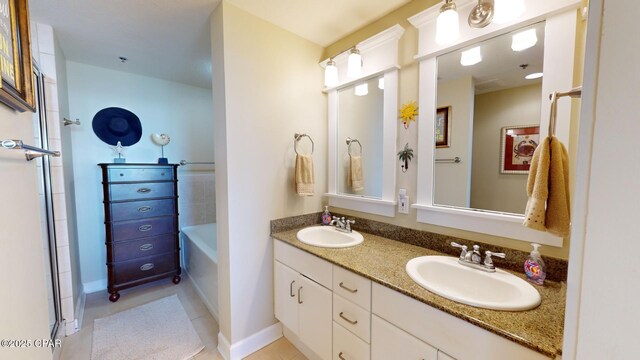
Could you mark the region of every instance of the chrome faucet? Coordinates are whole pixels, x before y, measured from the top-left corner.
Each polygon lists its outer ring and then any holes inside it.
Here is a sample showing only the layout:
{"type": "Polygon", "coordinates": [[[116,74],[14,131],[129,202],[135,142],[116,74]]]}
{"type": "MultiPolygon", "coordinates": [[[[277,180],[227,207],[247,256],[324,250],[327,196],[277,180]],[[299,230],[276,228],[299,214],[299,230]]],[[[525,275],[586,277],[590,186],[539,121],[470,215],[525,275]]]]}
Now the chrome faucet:
{"type": "Polygon", "coordinates": [[[507,256],[503,253],[497,253],[489,251],[485,251],[485,258],[483,264],[479,245],[473,245],[473,251],[467,251],[467,246],[452,242],[451,246],[461,249],[461,253],[458,262],[463,265],[471,267],[477,269],[489,272],[495,272],[495,266],[492,259],[492,256],[501,257],[499,258],[504,258],[507,256]]]}
{"type": "Polygon", "coordinates": [[[343,217],[342,218],[334,216],[331,222],[330,223],[331,226],[335,226],[335,229],[339,231],[351,233],[352,232],[351,225],[355,223],[355,220],[348,220],[343,217]]]}

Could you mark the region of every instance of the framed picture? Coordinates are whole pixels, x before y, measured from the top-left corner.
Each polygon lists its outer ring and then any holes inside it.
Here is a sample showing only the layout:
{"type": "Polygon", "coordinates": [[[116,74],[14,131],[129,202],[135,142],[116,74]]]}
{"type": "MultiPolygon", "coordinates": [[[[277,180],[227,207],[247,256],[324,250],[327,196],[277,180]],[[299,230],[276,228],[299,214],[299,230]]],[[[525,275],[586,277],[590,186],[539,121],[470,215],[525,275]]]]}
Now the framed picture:
{"type": "Polygon", "coordinates": [[[436,116],[435,121],[435,140],[436,148],[444,148],[450,146],[451,122],[451,106],[437,108],[436,116]]]}
{"type": "Polygon", "coordinates": [[[23,112],[28,110],[35,111],[35,98],[33,82],[32,59],[30,44],[30,27],[27,0],[0,0],[0,102],[18,111],[23,112]]]}
{"type": "Polygon", "coordinates": [[[500,172],[504,174],[528,174],[530,167],[533,154],[540,141],[539,125],[525,125],[523,126],[509,126],[501,128],[501,145],[500,168],[500,172]]]}

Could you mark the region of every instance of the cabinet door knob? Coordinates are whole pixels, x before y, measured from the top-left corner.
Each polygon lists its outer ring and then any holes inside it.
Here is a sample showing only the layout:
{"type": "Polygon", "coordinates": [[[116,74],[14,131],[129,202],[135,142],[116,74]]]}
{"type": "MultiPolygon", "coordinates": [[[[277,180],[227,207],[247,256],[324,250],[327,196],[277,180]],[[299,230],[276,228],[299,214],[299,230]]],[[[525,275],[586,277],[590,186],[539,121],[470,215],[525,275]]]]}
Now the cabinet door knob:
{"type": "Polygon", "coordinates": [[[140,188],[136,191],[139,193],[147,193],[151,192],[151,189],[147,188],[140,188]]]}
{"type": "Polygon", "coordinates": [[[301,290],[303,289],[302,285],[300,288],[299,286],[298,293],[298,303],[301,304],[303,303],[301,296],[301,290]]]}
{"type": "Polygon", "coordinates": [[[137,209],[138,212],[147,212],[153,209],[151,208],[153,207],[147,206],[142,206],[137,209]]]}
{"type": "Polygon", "coordinates": [[[345,356],[344,358],[343,356],[343,352],[340,352],[338,355],[338,357],[342,360],[346,360],[345,356]]]}
{"type": "Polygon", "coordinates": [[[152,230],[153,226],[151,225],[142,225],[137,229],[142,232],[146,232],[152,230]]]}
{"type": "Polygon", "coordinates": [[[355,325],[359,322],[356,320],[352,320],[346,317],[343,312],[340,312],[339,315],[342,319],[353,325],[355,325]]]}
{"type": "Polygon", "coordinates": [[[295,282],[295,280],[291,282],[290,285],[290,297],[295,297],[295,295],[293,291],[293,286],[295,282]]]}
{"type": "Polygon", "coordinates": [[[356,293],[358,290],[356,289],[352,289],[346,286],[345,286],[343,282],[341,282],[340,281],[339,286],[342,288],[352,293],[356,293]]]}

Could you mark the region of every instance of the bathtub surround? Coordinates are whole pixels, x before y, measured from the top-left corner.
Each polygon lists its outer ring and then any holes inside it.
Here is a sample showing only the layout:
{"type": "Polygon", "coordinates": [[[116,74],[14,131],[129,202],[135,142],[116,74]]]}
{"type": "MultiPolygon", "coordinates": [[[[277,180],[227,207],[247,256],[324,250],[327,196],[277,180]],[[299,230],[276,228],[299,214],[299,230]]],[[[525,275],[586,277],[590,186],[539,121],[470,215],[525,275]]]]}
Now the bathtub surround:
{"type": "Polygon", "coordinates": [[[323,73],[318,64],[323,48],[248,13],[223,0],[213,13],[211,22],[216,178],[216,213],[218,230],[220,313],[220,352],[228,359],[239,359],[263,347],[281,336],[281,329],[273,314],[273,260],[272,243],[269,233],[269,221],[274,218],[315,211],[322,209],[321,189],[327,189],[326,156],[321,150],[314,153],[315,196],[299,197],[293,190],[295,155],[293,134],[305,133],[312,137],[317,150],[327,147],[326,100],[321,91],[323,73]]]}
{"type": "Polygon", "coordinates": [[[181,239],[182,243],[181,250],[183,258],[182,266],[184,271],[190,278],[199,296],[209,311],[218,322],[219,320],[218,293],[218,264],[216,223],[191,226],[181,228],[181,239]]]}
{"type": "MultiPolygon", "coordinates": [[[[344,217],[356,220],[351,229],[361,232],[428,249],[441,253],[456,257],[460,256],[460,250],[451,246],[451,242],[467,245],[469,249],[474,244],[480,245],[482,252],[489,250],[496,253],[502,252],[506,254],[506,259],[493,258],[496,267],[523,274],[523,263],[530,256],[528,252],[516,250],[464,239],[408,228],[377,221],[332,212],[333,216],[344,217]]],[[[272,220],[271,225],[272,234],[283,232],[288,230],[321,224],[321,212],[272,220]]],[[[547,272],[547,279],[554,281],[566,281],[568,264],[566,260],[544,256],[547,272]]]]}
{"type": "Polygon", "coordinates": [[[174,162],[183,159],[197,161],[205,153],[208,159],[213,156],[214,145],[211,139],[213,132],[211,90],[143,76],[67,61],[66,66],[68,78],[69,106],[72,119],[79,118],[83,125],[68,127],[74,151],[74,179],[67,179],[74,182],[76,205],[74,212],[77,216],[80,264],[85,292],[102,291],[106,288],[107,269],[105,265],[106,253],[104,245],[105,236],[100,171],[96,164],[113,162],[113,151],[94,135],[90,122],[99,110],[114,106],[128,109],[139,117],[143,128],[142,138],[136,145],[127,149],[127,163],[157,163],[158,148],[150,139],[150,133],[171,133],[172,146],[165,149],[165,156],[174,162]]]}
{"type": "Polygon", "coordinates": [[[179,179],[178,186],[178,192],[179,196],[178,201],[180,226],[183,227],[214,223],[216,222],[215,176],[215,172],[211,171],[190,171],[184,170],[184,167],[179,167],[178,172],[179,179]]]}

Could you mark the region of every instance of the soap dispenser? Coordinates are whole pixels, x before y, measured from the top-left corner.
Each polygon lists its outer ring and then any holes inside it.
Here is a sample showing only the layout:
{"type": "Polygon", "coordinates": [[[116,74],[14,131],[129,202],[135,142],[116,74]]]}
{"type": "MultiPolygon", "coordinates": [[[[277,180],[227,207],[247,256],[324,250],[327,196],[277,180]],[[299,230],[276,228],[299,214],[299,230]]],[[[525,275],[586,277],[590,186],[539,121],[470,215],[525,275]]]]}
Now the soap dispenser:
{"type": "Polygon", "coordinates": [[[323,214],[322,215],[322,225],[330,225],[332,218],[332,216],[328,209],[328,206],[325,206],[325,210],[323,214]]]}
{"type": "Polygon", "coordinates": [[[524,270],[527,277],[529,281],[537,285],[543,285],[544,281],[546,277],[546,271],[544,262],[538,250],[541,245],[540,244],[532,243],[533,249],[528,257],[525,261],[524,266],[524,270]]]}

